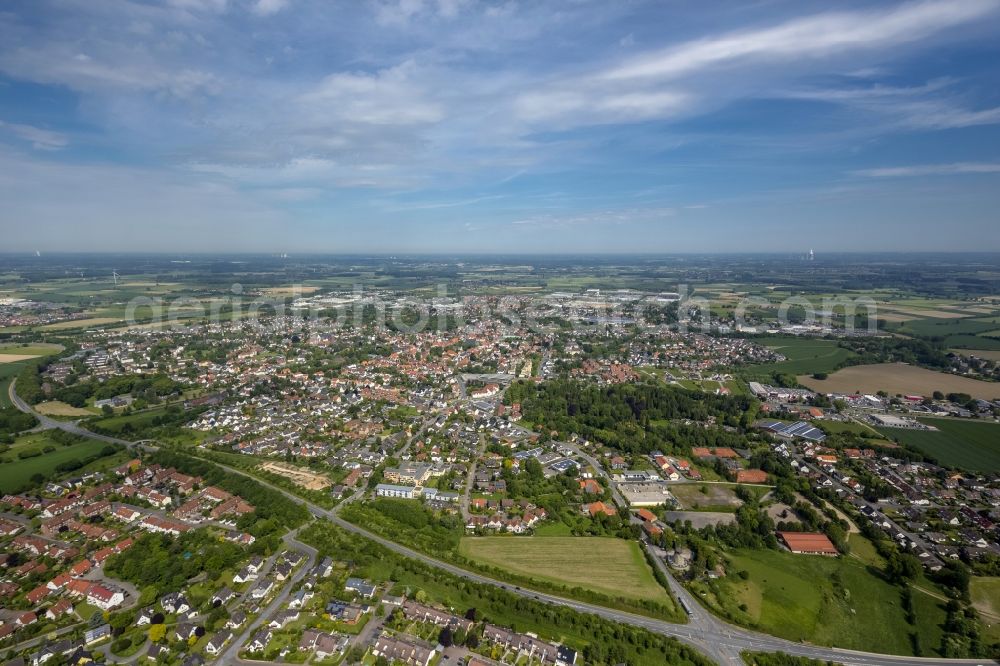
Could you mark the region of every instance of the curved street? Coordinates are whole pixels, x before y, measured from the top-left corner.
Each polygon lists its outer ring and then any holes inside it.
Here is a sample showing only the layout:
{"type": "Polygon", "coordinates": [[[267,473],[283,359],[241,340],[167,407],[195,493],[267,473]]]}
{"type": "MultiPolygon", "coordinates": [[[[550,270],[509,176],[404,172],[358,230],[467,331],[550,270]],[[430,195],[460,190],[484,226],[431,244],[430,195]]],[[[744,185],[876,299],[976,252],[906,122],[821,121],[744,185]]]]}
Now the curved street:
{"type": "MultiPolygon", "coordinates": [[[[687,624],[677,624],[518,587],[429,556],[368,531],[339,517],[335,509],[327,510],[268,482],[226,465],[215,463],[229,472],[245,476],[307,507],[315,517],[329,520],[341,528],[367,538],[394,552],[474,582],[496,586],[523,597],[596,615],[616,622],[644,628],[653,632],[676,638],[694,647],[720,664],[744,664],[739,655],[743,651],[781,652],[815,659],[870,666],[924,666],[932,664],[979,664],[994,663],[983,659],[947,659],[889,655],[801,644],[728,624],[710,613],[671,576],[668,569],[660,562],[661,570],[667,574],[672,593],[687,604],[692,613],[687,624]]],[[[123,440],[93,433],[72,422],[57,421],[38,414],[17,396],[13,380],[8,388],[11,402],[21,410],[35,415],[43,425],[103,441],[156,450],[154,445],[123,440]]]]}

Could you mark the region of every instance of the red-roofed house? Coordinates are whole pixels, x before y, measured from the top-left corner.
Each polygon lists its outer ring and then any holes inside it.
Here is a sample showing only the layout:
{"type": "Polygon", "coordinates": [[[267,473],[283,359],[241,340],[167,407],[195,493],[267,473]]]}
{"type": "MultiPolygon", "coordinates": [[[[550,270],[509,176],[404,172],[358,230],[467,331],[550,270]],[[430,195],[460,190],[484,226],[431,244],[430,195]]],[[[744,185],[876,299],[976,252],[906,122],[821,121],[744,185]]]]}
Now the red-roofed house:
{"type": "Polygon", "coordinates": [[[826,535],[821,533],[789,532],[778,532],[778,535],[792,553],[801,554],[817,554],[831,556],[839,555],[837,549],[826,535]]]}
{"type": "Polygon", "coordinates": [[[615,508],[599,501],[588,504],[584,504],[582,507],[584,513],[593,517],[602,513],[609,516],[614,516],[617,512],[615,508]]]}

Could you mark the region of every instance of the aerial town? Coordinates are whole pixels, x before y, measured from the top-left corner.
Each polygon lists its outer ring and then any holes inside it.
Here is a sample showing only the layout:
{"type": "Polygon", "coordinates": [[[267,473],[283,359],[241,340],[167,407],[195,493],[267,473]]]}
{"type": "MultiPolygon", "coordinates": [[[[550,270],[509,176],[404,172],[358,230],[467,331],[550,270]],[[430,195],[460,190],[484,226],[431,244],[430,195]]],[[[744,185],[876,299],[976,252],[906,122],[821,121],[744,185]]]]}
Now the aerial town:
{"type": "MultiPolygon", "coordinates": [[[[675,295],[591,291],[570,296],[466,298],[462,322],[419,331],[367,321],[355,326],[329,326],[291,314],[166,326],[97,327],[76,332],[71,346],[59,342],[6,385],[9,396],[57,446],[73,448],[94,437],[106,447],[91,457],[19,480],[0,501],[2,538],[0,640],[12,663],[127,663],[188,664],[243,662],[457,664],[600,664],[607,658],[593,645],[438,593],[436,581],[364,561],[345,544],[357,534],[506,582],[501,587],[540,601],[551,595],[679,622],[694,622],[706,609],[722,621],[750,627],[765,621],[736,603],[754,557],[792,557],[807,563],[865,557],[898,586],[914,580],[945,590],[960,570],[989,574],[1000,561],[1000,476],[925,457],[904,438],[961,422],[994,429],[1000,402],[965,396],[815,390],[754,369],[789,363],[787,344],[841,344],[835,335],[774,330],[765,337],[682,330],[675,322],[637,327],[629,316],[603,316],[618,303],[677,306],[675,295]],[[590,563],[563,549],[589,538],[597,549],[590,563]],[[594,575],[611,566],[608,583],[594,575]],[[501,310],[505,316],[466,315],[501,310]]],[[[354,307],[357,295],[332,293],[297,299],[297,308],[334,303],[354,307]]],[[[435,301],[429,310],[437,317],[455,316],[454,304],[435,301]]]]}

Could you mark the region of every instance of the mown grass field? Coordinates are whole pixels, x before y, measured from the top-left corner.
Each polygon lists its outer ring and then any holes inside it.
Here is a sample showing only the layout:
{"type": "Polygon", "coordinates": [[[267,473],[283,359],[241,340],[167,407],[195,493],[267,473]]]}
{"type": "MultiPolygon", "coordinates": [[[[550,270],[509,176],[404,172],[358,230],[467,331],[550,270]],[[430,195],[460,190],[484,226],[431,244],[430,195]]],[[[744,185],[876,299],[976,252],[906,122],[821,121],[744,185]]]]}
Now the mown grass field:
{"type": "Polygon", "coordinates": [[[992,618],[1000,618],[1000,577],[987,577],[973,576],[970,581],[970,594],[972,602],[978,611],[987,614],[992,618]]]}
{"type": "Polygon", "coordinates": [[[43,434],[35,434],[19,438],[8,453],[4,454],[0,463],[0,493],[10,493],[17,492],[32,485],[31,478],[35,473],[40,473],[49,478],[54,474],[55,467],[61,463],[76,459],[83,459],[97,454],[107,445],[101,442],[90,440],[66,447],[52,442],[43,434]],[[55,446],[54,450],[35,457],[21,459],[16,456],[18,451],[40,450],[46,446],[55,446]]]}
{"type": "Polygon", "coordinates": [[[637,543],[616,538],[551,536],[547,537],[463,537],[458,548],[462,555],[486,564],[505,569],[517,574],[552,583],[587,589],[610,596],[655,601],[666,604],[672,603],[665,590],[657,583],[637,543]]]}
{"type": "Polygon", "coordinates": [[[757,339],[755,341],[774,350],[786,357],[786,361],[750,366],[747,370],[748,374],[754,376],[765,376],[774,372],[778,372],[798,375],[820,372],[832,373],[840,363],[854,356],[853,352],[838,346],[838,341],[806,338],[766,337],[757,339]]]}
{"type": "Polygon", "coordinates": [[[937,428],[937,431],[912,430],[895,428],[879,428],[886,437],[914,447],[937,459],[941,464],[984,473],[1000,471],[1000,425],[972,420],[921,418],[920,421],[937,428]]]}
{"type": "Polygon", "coordinates": [[[854,649],[897,654],[914,654],[910,634],[917,634],[922,654],[931,656],[940,643],[945,613],[941,602],[926,594],[914,590],[913,599],[916,615],[915,626],[907,623],[899,588],[891,585],[869,570],[863,561],[851,557],[829,558],[772,551],[735,551],[729,554],[732,564],[730,571],[748,571],[747,581],[733,574],[714,583],[709,593],[715,602],[738,614],[746,624],[787,639],[854,649]],[[745,605],[746,611],[738,610],[741,604],[745,605]]]}

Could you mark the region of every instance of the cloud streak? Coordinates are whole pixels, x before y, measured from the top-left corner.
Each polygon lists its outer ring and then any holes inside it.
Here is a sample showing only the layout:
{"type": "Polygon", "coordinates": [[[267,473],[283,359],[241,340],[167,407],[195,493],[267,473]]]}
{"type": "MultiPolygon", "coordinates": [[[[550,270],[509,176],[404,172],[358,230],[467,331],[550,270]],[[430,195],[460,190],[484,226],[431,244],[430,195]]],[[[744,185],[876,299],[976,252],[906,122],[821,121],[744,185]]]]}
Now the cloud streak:
{"type": "Polygon", "coordinates": [[[948,176],[972,174],[989,174],[1000,173],[1000,163],[967,163],[934,164],[888,167],[857,170],[852,173],[856,175],[874,178],[893,178],[931,176],[948,176]]]}

